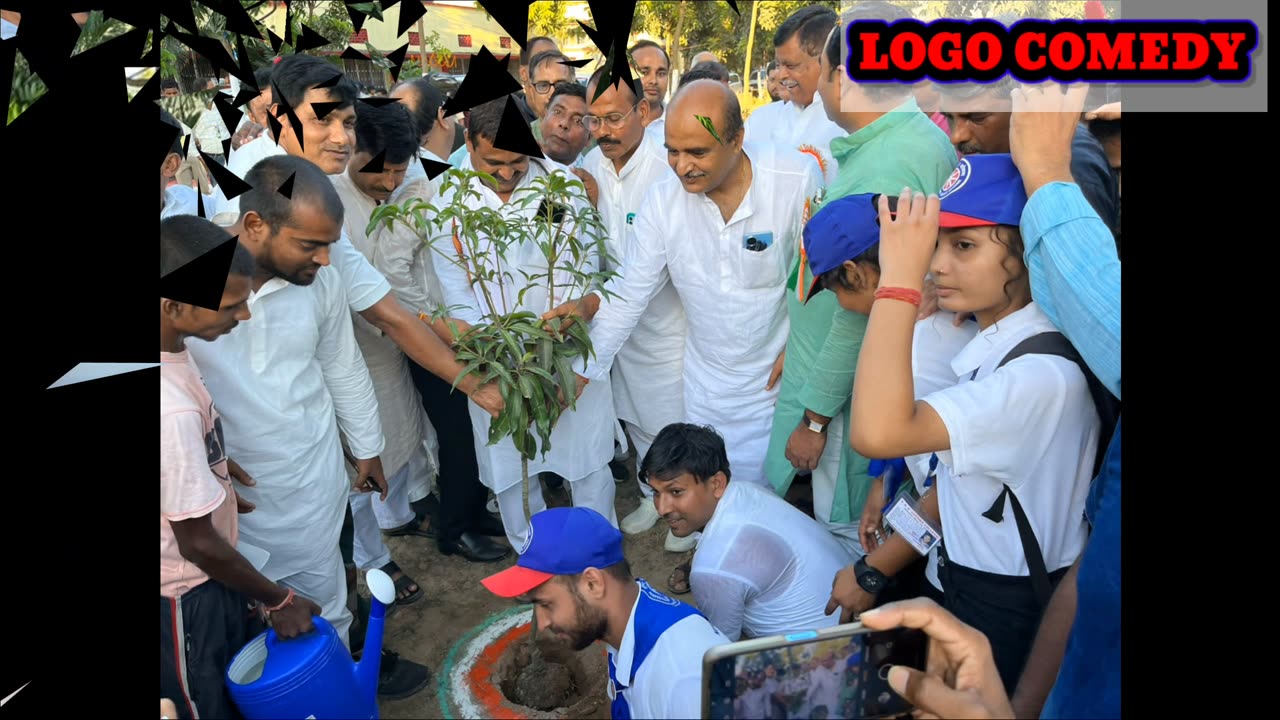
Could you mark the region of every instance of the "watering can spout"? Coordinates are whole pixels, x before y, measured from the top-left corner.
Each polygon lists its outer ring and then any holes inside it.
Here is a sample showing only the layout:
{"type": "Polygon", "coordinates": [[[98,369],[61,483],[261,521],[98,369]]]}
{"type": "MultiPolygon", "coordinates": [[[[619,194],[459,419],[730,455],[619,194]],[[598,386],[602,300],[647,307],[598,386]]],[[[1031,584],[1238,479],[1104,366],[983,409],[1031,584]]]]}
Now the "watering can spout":
{"type": "Polygon", "coordinates": [[[383,637],[386,609],[395,599],[395,589],[393,580],[383,571],[375,569],[366,573],[366,582],[373,598],[368,627],[366,629],[362,660],[355,665],[356,683],[361,692],[376,708],[376,699],[383,642],[383,637]]]}

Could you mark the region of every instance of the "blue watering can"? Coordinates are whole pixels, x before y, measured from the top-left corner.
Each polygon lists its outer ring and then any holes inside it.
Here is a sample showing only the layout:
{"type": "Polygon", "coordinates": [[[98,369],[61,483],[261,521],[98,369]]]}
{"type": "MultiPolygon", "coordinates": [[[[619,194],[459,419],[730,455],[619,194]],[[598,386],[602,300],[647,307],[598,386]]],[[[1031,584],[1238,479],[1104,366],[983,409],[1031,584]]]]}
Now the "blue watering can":
{"type": "Polygon", "coordinates": [[[280,640],[271,629],[249,642],[232,660],[226,673],[226,682],[230,696],[246,720],[336,720],[375,719],[379,716],[376,700],[386,607],[395,600],[394,581],[381,570],[370,570],[365,577],[373,598],[362,661],[356,664],[332,625],[319,616],[313,617],[315,630],[292,640],[280,640]]]}

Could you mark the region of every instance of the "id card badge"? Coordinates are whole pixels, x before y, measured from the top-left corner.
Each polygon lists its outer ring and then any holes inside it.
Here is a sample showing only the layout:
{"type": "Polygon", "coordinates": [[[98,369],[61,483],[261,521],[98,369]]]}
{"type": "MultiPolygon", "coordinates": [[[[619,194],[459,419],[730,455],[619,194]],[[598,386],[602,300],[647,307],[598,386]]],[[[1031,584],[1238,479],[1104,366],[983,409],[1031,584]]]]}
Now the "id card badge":
{"type": "Polygon", "coordinates": [[[925,556],[942,540],[942,532],[919,513],[917,502],[904,495],[893,505],[885,516],[885,522],[894,530],[895,534],[901,535],[920,555],[925,556]]]}

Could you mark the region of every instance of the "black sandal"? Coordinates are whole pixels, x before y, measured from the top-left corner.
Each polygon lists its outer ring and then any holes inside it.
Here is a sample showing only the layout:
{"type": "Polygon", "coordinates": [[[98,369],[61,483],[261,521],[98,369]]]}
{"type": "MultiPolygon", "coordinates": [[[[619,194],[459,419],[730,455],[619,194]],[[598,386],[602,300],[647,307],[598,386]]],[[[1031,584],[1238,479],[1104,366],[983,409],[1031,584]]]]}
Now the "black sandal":
{"type": "Polygon", "coordinates": [[[421,586],[398,566],[396,562],[392,561],[379,568],[393,578],[396,595],[395,605],[400,606],[410,605],[421,599],[425,594],[421,586]],[[417,587],[413,592],[402,596],[410,586],[417,587]],[[401,574],[398,580],[394,577],[397,573],[401,574]]]}
{"type": "Polygon", "coordinates": [[[420,527],[425,517],[420,517],[415,514],[415,517],[408,523],[398,528],[383,531],[384,537],[400,537],[411,536],[422,537],[434,539],[438,536],[433,522],[425,531],[420,527]]]}

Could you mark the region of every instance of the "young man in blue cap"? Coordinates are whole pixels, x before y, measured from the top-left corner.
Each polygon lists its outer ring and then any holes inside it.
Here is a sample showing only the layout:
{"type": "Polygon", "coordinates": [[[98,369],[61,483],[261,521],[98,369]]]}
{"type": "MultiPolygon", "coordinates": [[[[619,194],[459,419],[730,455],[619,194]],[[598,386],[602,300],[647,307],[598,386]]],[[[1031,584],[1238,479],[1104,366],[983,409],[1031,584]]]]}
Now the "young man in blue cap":
{"type": "Polygon", "coordinates": [[[562,507],[533,514],[528,539],[516,565],[481,581],[493,594],[533,602],[539,629],[579,651],[602,639],[609,647],[611,715],[617,720],[633,718],[686,718],[701,717],[702,657],[708,649],[729,642],[696,609],[653,590],[643,579],[634,579],[622,549],[622,533],[596,511],[582,507],[562,507]]]}

